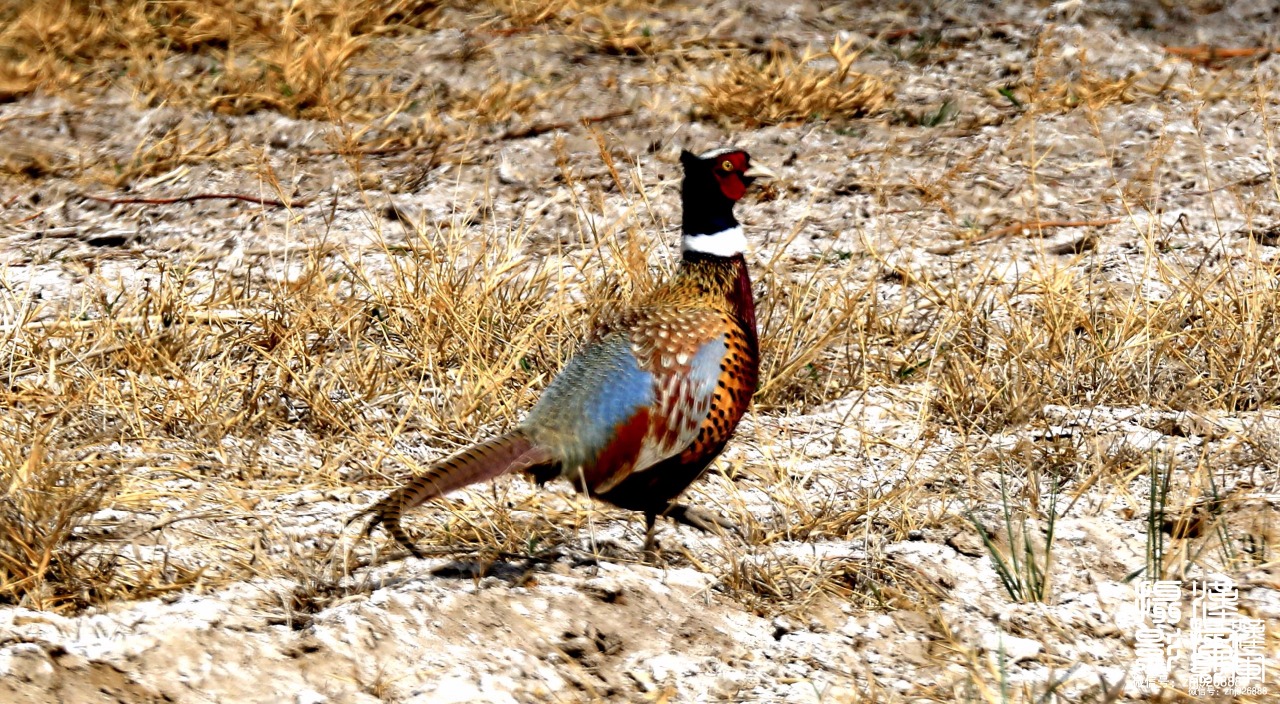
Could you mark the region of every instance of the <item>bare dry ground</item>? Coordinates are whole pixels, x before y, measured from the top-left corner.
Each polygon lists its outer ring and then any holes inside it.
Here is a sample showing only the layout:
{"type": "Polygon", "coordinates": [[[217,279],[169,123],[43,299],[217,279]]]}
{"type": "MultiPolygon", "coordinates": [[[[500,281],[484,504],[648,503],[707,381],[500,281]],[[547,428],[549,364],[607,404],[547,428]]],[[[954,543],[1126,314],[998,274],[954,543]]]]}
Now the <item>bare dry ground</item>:
{"type": "MultiPolygon", "coordinates": [[[[1279,8],[1267,0],[865,3],[343,0],[37,0],[0,9],[0,701],[22,702],[511,702],[1192,701],[1185,662],[1164,687],[1144,687],[1134,664],[1138,581],[1228,575],[1239,585],[1239,610],[1268,624],[1268,662],[1279,663],[1280,336],[1279,8]],[[740,522],[745,540],[661,526],[662,564],[641,564],[639,518],[514,477],[417,510],[409,523],[433,559],[409,559],[381,533],[366,541],[345,521],[429,461],[514,422],[603,314],[674,267],[679,149],[740,144],[784,178],[739,208],[752,242],[767,371],[752,414],[691,498],[740,522]]],[[[1265,690],[1238,701],[1277,701],[1275,669],[1265,690]]]]}

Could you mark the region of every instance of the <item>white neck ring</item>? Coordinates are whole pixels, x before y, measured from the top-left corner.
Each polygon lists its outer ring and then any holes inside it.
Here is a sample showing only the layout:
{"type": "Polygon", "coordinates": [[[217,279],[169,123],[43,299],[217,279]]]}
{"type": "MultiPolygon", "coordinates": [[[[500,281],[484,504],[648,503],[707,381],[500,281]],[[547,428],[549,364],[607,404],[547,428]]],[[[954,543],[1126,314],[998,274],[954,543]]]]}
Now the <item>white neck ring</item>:
{"type": "Polygon", "coordinates": [[[745,235],[740,225],[719,232],[706,234],[685,234],[682,238],[682,251],[689,251],[723,257],[730,257],[747,252],[747,243],[745,235]]]}

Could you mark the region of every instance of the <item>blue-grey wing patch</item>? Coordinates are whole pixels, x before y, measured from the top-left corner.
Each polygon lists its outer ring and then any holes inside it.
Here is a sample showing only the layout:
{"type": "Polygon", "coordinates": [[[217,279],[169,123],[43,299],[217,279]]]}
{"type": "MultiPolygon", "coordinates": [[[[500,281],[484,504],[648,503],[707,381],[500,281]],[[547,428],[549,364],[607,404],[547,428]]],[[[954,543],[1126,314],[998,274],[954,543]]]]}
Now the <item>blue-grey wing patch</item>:
{"type": "Polygon", "coordinates": [[[540,444],[562,458],[564,472],[572,472],[600,455],[612,440],[617,427],[630,421],[639,410],[653,405],[655,398],[654,376],[642,368],[633,354],[629,340],[622,333],[615,333],[583,349],[554,379],[521,425],[540,444]]]}

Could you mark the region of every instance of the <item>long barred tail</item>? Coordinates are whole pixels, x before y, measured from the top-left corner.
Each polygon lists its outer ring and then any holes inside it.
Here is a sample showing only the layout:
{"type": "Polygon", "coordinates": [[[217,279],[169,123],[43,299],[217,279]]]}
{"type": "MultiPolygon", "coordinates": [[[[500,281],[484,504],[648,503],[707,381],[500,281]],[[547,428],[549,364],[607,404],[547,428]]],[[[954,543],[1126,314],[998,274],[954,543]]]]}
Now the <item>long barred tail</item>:
{"type": "Polygon", "coordinates": [[[401,527],[401,519],[404,512],[423,503],[472,484],[488,480],[509,472],[526,470],[553,462],[548,452],[535,446],[529,438],[518,430],[470,447],[434,464],[423,474],[411,478],[402,486],[389,494],[370,509],[374,517],[366,530],[366,534],[380,523],[396,541],[416,557],[423,557],[401,527]]]}

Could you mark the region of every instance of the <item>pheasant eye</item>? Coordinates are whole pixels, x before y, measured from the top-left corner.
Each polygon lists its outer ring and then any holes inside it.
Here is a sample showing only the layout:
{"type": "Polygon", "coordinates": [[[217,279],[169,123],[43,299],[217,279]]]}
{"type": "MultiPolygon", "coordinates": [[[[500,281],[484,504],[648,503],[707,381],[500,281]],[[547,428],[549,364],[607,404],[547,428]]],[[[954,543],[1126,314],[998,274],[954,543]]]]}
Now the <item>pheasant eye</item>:
{"type": "Polygon", "coordinates": [[[729,160],[725,160],[721,165],[722,170],[729,172],[733,170],[733,163],[729,160]]]}

